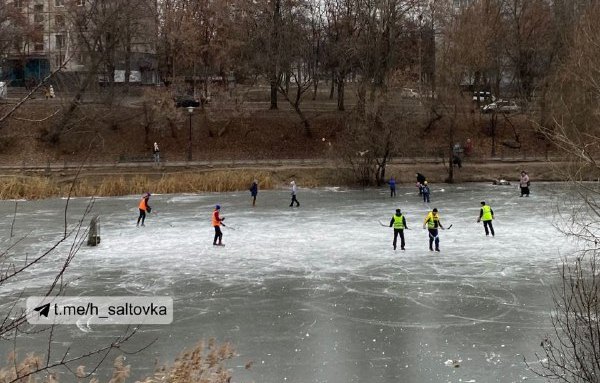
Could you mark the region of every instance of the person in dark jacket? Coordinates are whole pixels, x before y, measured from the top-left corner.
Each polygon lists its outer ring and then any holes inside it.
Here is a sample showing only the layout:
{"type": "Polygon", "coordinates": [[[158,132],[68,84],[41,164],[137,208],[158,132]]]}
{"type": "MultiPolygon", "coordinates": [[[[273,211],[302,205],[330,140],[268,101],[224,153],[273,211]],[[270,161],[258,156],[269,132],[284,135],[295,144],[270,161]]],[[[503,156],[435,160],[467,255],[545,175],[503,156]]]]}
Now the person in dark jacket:
{"type": "Polygon", "coordinates": [[[424,183],[425,185],[426,177],[422,174],[420,173],[416,173],[417,186],[419,189],[419,195],[421,195],[423,194],[423,190],[422,190],[424,183]]]}
{"type": "Polygon", "coordinates": [[[258,181],[255,179],[249,189],[251,194],[252,200],[252,206],[255,206],[258,190],[258,181]]]}
{"type": "Polygon", "coordinates": [[[424,181],[424,183],[422,187],[422,192],[423,200],[425,203],[429,203],[430,201],[430,189],[427,181],[424,181]]]}

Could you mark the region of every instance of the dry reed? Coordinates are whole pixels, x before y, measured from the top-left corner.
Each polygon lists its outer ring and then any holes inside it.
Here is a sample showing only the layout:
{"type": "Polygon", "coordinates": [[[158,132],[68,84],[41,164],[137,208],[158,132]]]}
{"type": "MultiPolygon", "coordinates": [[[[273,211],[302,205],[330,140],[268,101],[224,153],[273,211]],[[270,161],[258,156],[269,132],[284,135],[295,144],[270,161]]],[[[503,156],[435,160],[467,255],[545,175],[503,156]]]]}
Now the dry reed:
{"type": "MultiPolygon", "coordinates": [[[[190,172],[167,174],[158,179],[144,175],[137,175],[132,177],[118,176],[103,177],[99,182],[92,183],[89,178],[83,178],[76,180],[70,195],[77,197],[90,196],[112,196],[135,195],[147,192],[164,194],[169,193],[224,192],[230,191],[247,190],[254,179],[258,180],[261,189],[270,189],[274,187],[275,183],[270,173],[262,171],[258,172],[242,169],[229,171],[211,171],[199,173],[190,172]]],[[[0,199],[36,199],[67,196],[71,187],[71,182],[59,182],[53,178],[41,177],[15,177],[7,177],[0,184],[0,199]]]]}
{"type": "MultiPolygon", "coordinates": [[[[231,372],[225,368],[225,363],[236,355],[233,348],[229,343],[219,345],[212,339],[207,343],[201,341],[191,350],[184,350],[171,366],[162,366],[156,370],[152,376],[135,382],[142,383],[230,383],[232,376],[231,372]]],[[[0,383],[5,383],[15,381],[53,383],[59,383],[55,371],[51,370],[35,373],[38,369],[43,368],[44,362],[40,356],[29,354],[22,360],[18,360],[15,354],[10,353],[6,362],[6,366],[0,368],[0,383]],[[21,380],[17,379],[33,372],[33,374],[21,380]],[[38,375],[46,375],[40,381],[38,375]]],[[[125,383],[131,372],[131,365],[125,365],[123,356],[118,356],[113,363],[112,375],[108,383],[125,383]]],[[[84,366],[79,366],[75,372],[78,382],[84,382],[86,374],[84,366]]],[[[97,377],[92,377],[89,383],[101,383],[97,377]]]]}

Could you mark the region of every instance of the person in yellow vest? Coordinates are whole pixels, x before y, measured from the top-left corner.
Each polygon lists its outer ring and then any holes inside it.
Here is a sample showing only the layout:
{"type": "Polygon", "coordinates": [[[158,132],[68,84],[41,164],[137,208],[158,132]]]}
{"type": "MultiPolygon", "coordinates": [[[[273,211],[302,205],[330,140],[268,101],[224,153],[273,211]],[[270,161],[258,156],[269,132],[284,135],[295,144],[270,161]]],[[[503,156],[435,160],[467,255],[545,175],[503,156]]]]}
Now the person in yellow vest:
{"type": "Polygon", "coordinates": [[[149,199],[151,195],[148,191],[147,193],[145,193],[140,201],[139,206],[139,214],[136,227],[140,225],[140,219],[141,221],[141,226],[145,226],[145,221],[146,213],[150,213],[151,212],[151,208],[149,205],[149,199]]]}
{"type": "Polygon", "coordinates": [[[225,218],[219,216],[221,206],[220,205],[216,205],[214,210],[212,214],[212,220],[211,218],[212,225],[215,229],[215,233],[213,243],[214,246],[225,246],[222,242],[222,232],[220,228],[221,225],[225,218]]]}
{"type": "Polygon", "coordinates": [[[394,227],[393,247],[396,251],[397,243],[397,237],[400,236],[401,242],[401,250],[405,250],[405,246],[404,229],[408,229],[406,222],[406,218],[402,214],[400,209],[396,209],[396,212],[392,218],[390,222],[389,227],[394,227]]]}
{"type": "Polygon", "coordinates": [[[430,251],[433,251],[433,245],[435,242],[435,251],[440,251],[439,244],[439,237],[438,228],[445,229],[441,223],[437,208],[434,208],[426,217],[423,225],[423,229],[427,228],[429,235],[429,247],[430,251]]]}
{"type": "Polygon", "coordinates": [[[494,229],[493,230],[492,220],[494,219],[494,215],[493,211],[490,206],[485,203],[485,201],[481,201],[481,207],[479,217],[476,222],[484,221],[483,222],[486,235],[488,237],[491,231],[492,236],[495,236],[494,229]]]}

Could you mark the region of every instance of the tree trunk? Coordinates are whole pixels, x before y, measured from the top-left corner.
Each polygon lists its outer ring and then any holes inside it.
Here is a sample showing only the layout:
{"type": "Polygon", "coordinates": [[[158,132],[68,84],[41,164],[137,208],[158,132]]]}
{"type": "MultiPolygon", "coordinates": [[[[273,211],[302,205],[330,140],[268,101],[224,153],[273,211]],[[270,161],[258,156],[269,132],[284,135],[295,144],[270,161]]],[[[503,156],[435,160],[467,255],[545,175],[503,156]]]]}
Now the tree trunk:
{"type": "Polygon", "coordinates": [[[270,90],[271,88],[270,95],[270,109],[273,110],[277,110],[278,108],[278,101],[277,97],[278,89],[277,91],[278,87],[276,76],[273,80],[273,78],[271,78],[270,90]]]}
{"type": "Polygon", "coordinates": [[[62,131],[70,122],[73,115],[78,108],[80,104],[83,94],[92,83],[93,81],[97,79],[97,72],[100,62],[99,58],[89,70],[86,77],[75,96],[70,103],[69,107],[58,124],[54,124],[49,133],[41,138],[45,141],[50,142],[55,144],[59,142],[62,131]]]}
{"type": "Polygon", "coordinates": [[[126,45],[125,59],[125,79],[124,77],[125,93],[128,94],[129,92],[130,81],[131,67],[131,57],[132,53],[131,46],[131,37],[130,28],[131,27],[127,26],[127,31],[125,43],[126,45]]]}
{"type": "Polygon", "coordinates": [[[337,84],[338,98],[337,107],[338,111],[343,111],[345,110],[344,101],[344,96],[345,76],[340,75],[338,79],[337,78],[338,83],[337,84]]]}
{"type": "Polygon", "coordinates": [[[333,100],[335,91],[335,71],[332,70],[331,77],[331,82],[329,98],[331,100],[333,100]]]}
{"type": "Polygon", "coordinates": [[[278,80],[279,60],[280,48],[279,39],[281,19],[281,0],[275,0],[273,3],[273,22],[271,34],[270,59],[270,84],[271,88],[270,109],[274,110],[278,109],[277,95],[278,89],[278,80]]]}

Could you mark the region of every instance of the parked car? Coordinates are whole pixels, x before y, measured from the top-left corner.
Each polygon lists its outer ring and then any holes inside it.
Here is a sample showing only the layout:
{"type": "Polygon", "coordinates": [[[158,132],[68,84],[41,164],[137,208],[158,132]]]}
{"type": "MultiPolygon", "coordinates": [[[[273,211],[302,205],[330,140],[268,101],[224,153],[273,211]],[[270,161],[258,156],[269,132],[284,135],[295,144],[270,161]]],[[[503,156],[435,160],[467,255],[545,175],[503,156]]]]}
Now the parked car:
{"type": "Polygon", "coordinates": [[[177,107],[181,107],[185,108],[190,107],[199,107],[201,102],[188,95],[184,95],[186,96],[179,96],[174,98],[176,108],[177,107]]]}
{"type": "Polygon", "coordinates": [[[485,91],[478,91],[480,92],[475,92],[474,91],[472,100],[475,102],[479,102],[481,104],[485,104],[490,103],[495,101],[496,99],[491,92],[485,91]]]}
{"type": "Polygon", "coordinates": [[[408,98],[417,98],[419,97],[419,93],[416,90],[408,88],[403,88],[401,91],[401,97],[408,98]]]}
{"type": "Polygon", "coordinates": [[[518,105],[514,101],[504,100],[498,100],[482,107],[482,113],[490,113],[494,112],[501,113],[507,113],[518,112],[520,109],[518,105]]]}

